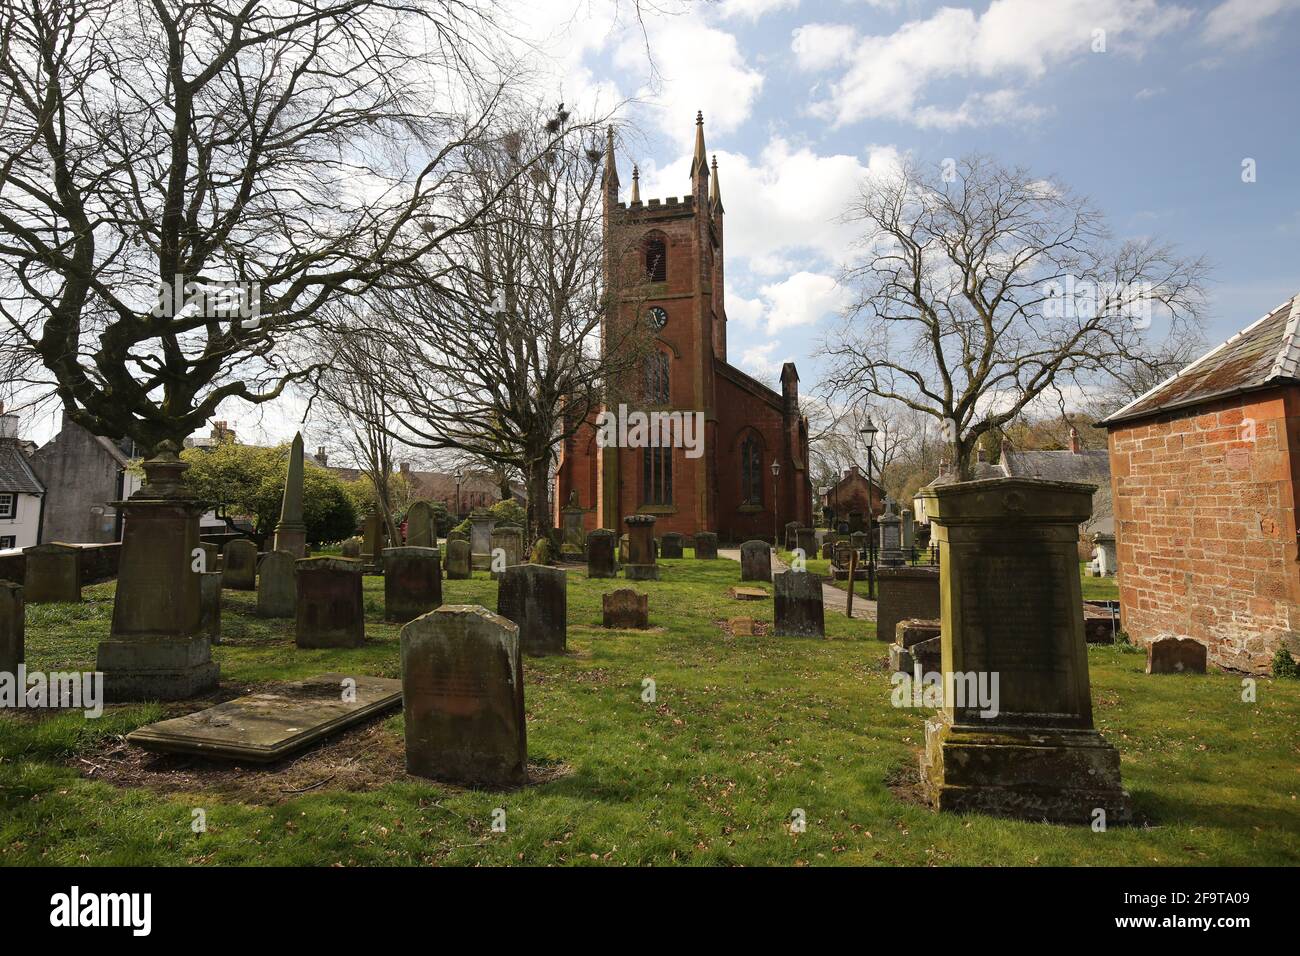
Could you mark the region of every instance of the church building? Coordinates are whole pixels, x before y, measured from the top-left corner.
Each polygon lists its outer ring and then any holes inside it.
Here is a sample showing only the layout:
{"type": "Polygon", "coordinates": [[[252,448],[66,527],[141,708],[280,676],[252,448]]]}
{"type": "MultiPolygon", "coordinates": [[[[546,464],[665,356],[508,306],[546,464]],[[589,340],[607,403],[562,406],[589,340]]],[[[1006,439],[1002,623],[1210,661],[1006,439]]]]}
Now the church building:
{"type": "Polygon", "coordinates": [[[798,408],[798,374],[793,363],[783,365],[778,393],[727,362],[727,323],[724,300],[724,211],[716,161],[707,162],[702,115],[697,114],[689,195],[642,201],[635,166],[629,200],[621,203],[612,129],[607,140],[603,186],[606,281],[611,293],[604,338],[610,344],[609,323],[645,322],[653,341],[638,373],[643,379],[626,408],[646,412],[701,413],[703,448],[618,446],[598,439],[597,416],[590,418],[562,447],[555,490],[556,524],[560,525],[559,510],[574,503],[585,509],[584,529],[607,528],[623,532],[623,518],[636,513],[656,515],[655,533],[715,531],[724,542],[773,537],[776,529],[792,521],[811,525],[812,500],[807,421],[798,408]]]}

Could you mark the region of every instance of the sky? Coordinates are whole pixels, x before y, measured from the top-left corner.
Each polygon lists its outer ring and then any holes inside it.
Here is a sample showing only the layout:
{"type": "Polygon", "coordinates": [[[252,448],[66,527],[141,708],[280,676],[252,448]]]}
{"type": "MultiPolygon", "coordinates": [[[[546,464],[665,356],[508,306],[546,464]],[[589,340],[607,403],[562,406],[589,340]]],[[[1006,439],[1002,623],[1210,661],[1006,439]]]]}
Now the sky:
{"type": "MultiPolygon", "coordinates": [[[[1190,256],[1205,256],[1212,270],[1205,339],[1215,345],[1300,290],[1300,70],[1293,54],[1300,39],[1300,0],[1000,0],[962,4],[907,0],[643,0],[640,23],[629,0],[517,1],[503,21],[532,68],[531,82],[583,113],[618,108],[625,129],[617,161],[626,201],[633,162],[640,166],[642,199],[686,195],[696,111],[703,111],[708,150],[717,155],[725,208],[729,361],[768,380],[786,360],[798,364],[803,391],[817,391],[821,363],[816,354],[846,297],[836,278],[850,252],[854,228],[837,220],[865,175],[890,168],[906,155],[931,164],[976,152],[1062,180],[1105,212],[1116,238],[1159,236],[1190,256]]],[[[290,404],[269,410],[221,409],[245,440],[285,441],[297,425],[290,404]]]]}

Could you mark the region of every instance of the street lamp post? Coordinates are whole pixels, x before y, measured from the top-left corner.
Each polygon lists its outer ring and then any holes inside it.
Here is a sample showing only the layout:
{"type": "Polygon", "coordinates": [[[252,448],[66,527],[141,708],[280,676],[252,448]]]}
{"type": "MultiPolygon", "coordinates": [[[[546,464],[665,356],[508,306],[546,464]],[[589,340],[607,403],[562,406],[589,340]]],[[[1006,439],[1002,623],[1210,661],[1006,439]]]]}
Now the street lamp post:
{"type": "Polygon", "coordinates": [[[876,555],[874,517],[874,444],[878,431],[868,414],[865,425],[859,432],[864,436],[868,454],[868,542],[869,551],[868,574],[869,595],[871,599],[875,600],[875,567],[876,555]]]}
{"type": "Polygon", "coordinates": [[[780,541],[779,532],[778,501],[778,478],[780,471],[780,465],[778,461],[774,459],[771,465],[771,471],[773,478],[773,501],[774,523],[774,548],[779,548],[780,541]]]}
{"type": "Polygon", "coordinates": [[[463,471],[458,467],[454,475],[456,486],[456,512],[457,524],[461,519],[461,486],[463,471]]]}

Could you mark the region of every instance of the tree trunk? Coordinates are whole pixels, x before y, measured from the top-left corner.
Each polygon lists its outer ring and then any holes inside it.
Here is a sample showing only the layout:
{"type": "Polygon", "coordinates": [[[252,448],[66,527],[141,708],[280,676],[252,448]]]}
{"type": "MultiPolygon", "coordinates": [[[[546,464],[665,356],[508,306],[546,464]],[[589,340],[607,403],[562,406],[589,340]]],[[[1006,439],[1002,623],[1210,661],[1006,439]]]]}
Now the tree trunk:
{"type": "Polygon", "coordinates": [[[548,490],[549,473],[547,456],[541,455],[530,459],[526,478],[527,482],[527,518],[529,541],[530,546],[537,538],[549,535],[551,525],[548,490]]]}

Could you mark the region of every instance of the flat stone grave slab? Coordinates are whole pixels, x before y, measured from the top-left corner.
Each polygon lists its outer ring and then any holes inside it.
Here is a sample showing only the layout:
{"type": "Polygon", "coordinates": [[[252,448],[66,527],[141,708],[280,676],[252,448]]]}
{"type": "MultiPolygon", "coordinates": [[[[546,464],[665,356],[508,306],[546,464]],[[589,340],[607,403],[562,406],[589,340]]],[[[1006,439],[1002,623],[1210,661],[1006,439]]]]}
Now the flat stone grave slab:
{"type": "Polygon", "coordinates": [[[733,636],[755,636],[755,621],[751,618],[743,617],[730,619],[728,623],[733,636]]]}
{"type": "Polygon", "coordinates": [[[733,599],[745,601],[762,600],[770,598],[770,594],[765,590],[761,588],[741,587],[732,586],[729,590],[729,594],[733,599]]]}
{"type": "Polygon", "coordinates": [[[401,706],[402,680],[329,673],[241,697],[188,715],[162,721],[140,728],[126,736],[128,742],[148,750],[263,763],[269,763],[385,711],[401,706]],[[355,700],[344,701],[344,680],[355,680],[355,700]]]}

